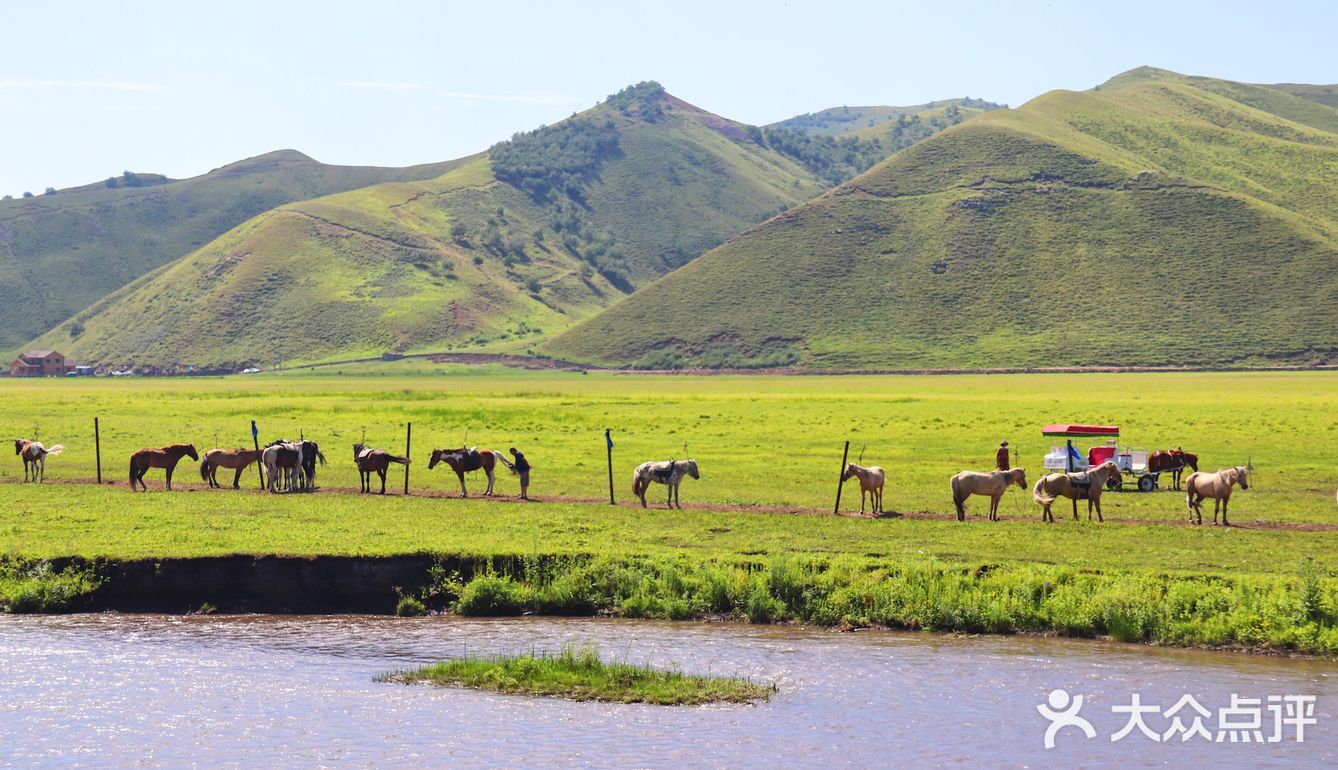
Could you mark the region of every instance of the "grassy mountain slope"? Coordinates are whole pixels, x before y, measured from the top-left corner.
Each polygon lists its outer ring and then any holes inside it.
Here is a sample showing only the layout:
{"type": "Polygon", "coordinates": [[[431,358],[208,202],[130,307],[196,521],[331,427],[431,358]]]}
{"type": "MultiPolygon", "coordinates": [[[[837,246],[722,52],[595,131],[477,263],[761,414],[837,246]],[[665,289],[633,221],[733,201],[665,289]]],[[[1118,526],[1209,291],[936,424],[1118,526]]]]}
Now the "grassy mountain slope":
{"type": "Polygon", "coordinates": [[[867,138],[884,135],[899,122],[903,124],[913,121],[917,116],[927,124],[935,117],[946,128],[950,119],[958,114],[968,117],[982,112],[1001,108],[1005,105],[967,97],[958,99],[941,100],[913,106],[842,106],[797,116],[770,124],[766,128],[795,130],[814,135],[837,137],[857,135],[867,138]],[[954,115],[943,118],[951,110],[954,115]]]}
{"type": "MultiPolygon", "coordinates": [[[[450,169],[451,163],[401,168],[327,166],[290,149],[243,160],[193,178],[173,181],[159,175],[130,174],[103,182],[30,198],[0,201],[0,351],[11,349],[41,333],[119,287],[203,245],[252,216],[284,203],[388,181],[433,178],[450,169]]],[[[67,349],[68,337],[55,347],[67,349]]]]}
{"type": "Polygon", "coordinates": [[[1135,71],[1086,93],[1051,92],[1016,110],[991,112],[915,145],[811,203],[786,212],[552,340],[544,349],[550,354],[606,364],[647,366],[780,364],[848,368],[1221,364],[1331,361],[1338,355],[1338,134],[1324,130],[1326,106],[1280,89],[1263,95],[1239,84],[1135,71]]]}
{"type": "Polygon", "coordinates": [[[104,299],[33,343],[59,345],[80,361],[175,370],[187,366],[223,368],[449,348],[523,349],[539,333],[565,328],[753,224],[820,193],[826,186],[802,164],[752,139],[744,126],[707,113],[667,94],[656,84],[642,84],[619,93],[589,112],[501,143],[487,154],[430,181],[384,184],[280,207],[237,226],[213,242],[104,299]]]}

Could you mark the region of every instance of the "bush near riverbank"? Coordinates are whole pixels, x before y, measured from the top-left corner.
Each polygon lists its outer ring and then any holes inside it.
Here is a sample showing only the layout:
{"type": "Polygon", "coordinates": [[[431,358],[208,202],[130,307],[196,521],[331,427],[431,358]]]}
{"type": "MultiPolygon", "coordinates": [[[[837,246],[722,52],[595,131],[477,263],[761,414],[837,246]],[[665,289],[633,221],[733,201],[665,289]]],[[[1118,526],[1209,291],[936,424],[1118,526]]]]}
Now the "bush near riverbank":
{"type": "Polygon", "coordinates": [[[826,562],[780,557],[752,565],[683,559],[519,558],[493,563],[467,578],[437,574],[420,596],[425,605],[466,615],[609,615],[638,618],[686,619],[716,616],[759,623],[797,621],[829,626],[868,626],[973,633],[1041,632],[1078,637],[1108,636],[1121,641],[1183,646],[1226,647],[1338,655],[1338,581],[1310,562],[1303,563],[1294,577],[1175,575],[1118,571],[1087,572],[1051,565],[956,565],[938,564],[873,566],[850,558],[826,562]]]}
{"type": "Polygon", "coordinates": [[[92,566],[70,566],[63,569],[54,569],[49,562],[12,559],[0,559],[0,613],[28,613],[61,612],[73,610],[89,598],[101,582],[92,566]]]}
{"type": "Polygon", "coordinates": [[[721,702],[746,703],[768,699],[777,688],[740,678],[690,675],[678,670],[659,670],[643,665],[602,661],[596,648],[566,646],[556,654],[530,654],[503,656],[470,657],[440,662],[414,670],[387,675],[381,680],[407,683],[423,683],[486,690],[501,693],[623,703],[647,703],[659,705],[696,705],[721,702]]]}

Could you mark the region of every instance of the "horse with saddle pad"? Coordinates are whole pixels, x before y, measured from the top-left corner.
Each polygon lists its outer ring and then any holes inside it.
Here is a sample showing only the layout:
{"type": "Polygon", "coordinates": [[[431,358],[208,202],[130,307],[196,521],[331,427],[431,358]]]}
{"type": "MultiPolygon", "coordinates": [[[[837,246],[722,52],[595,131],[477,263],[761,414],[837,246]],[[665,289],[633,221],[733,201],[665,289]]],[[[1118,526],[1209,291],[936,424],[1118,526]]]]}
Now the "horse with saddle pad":
{"type": "Polygon", "coordinates": [[[1034,501],[1043,506],[1043,521],[1053,523],[1054,519],[1050,506],[1060,497],[1067,497],[1073,501],[1073,520],[1079,520],[1075,501],[1083,499],[1088,501],[1089,522],[1094,506],[1098,521],[1103,521],[1100,500],[1103,491],[1110,480],[1121,481],[1121,475],[1116,463],[1108,460],[1083,473],[1056,473],[1047,475],[1038,480],[1033,489],[1034,501]]]}
{"type": "Polygon", "coordinates": [[[29,471],[31,466],[31,481],[38,482],[44,481],[44,463],[46,457],[60,454],[64,449],[63,445],[58,444],[48,448],[38,441],[22,439],[15,439],[16,455],[20,456],[24,466],[25,475],[24,482],[29,482],[29,471]]]}
{"type": "Polygon", "coordinates": [[[453,450],[439,449],[433,450],[428,467],[431,471],[438,463],[444,463],[455,471],[459,480],[462,498],[468,497],[464,474],[482,469],[487,477],[487,485],[483,495],[490,496],[494,495],[495,471],[498,462],[515,473],[517,468],[498,450],[461,447],[453,450]]]}
{"type": "Polygon", "coordinates": [[[698,468],[695,459],[688,460],[654,461],[644,462],[634,470],[632,491],[640,500],[643,508],[647,507],[646,493],[651,483],[665,484],[668,488],[668,506],[682,508],[679,499],[679,486],[686,475],[694,479],[700,479],[698,468]]]}

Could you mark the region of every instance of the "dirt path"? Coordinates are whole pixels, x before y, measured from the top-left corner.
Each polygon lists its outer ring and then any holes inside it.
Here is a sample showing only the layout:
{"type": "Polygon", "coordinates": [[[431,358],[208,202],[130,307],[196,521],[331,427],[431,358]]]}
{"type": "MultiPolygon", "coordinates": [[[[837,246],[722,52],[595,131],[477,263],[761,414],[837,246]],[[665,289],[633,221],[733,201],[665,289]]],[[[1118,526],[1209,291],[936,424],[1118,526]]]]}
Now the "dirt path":
{"type": "MultiPolygon", "coordinates": [[[[858,519],[891,518],[896,519],[948,521],[952,519],[952,513],[927,511],[890,511],[878,516],[843,510],[840,514],[833,514],[830,510],[771,504],[751,504],[689,503],[687,510],[726,513],[742,513],[766,515],[835,516],[858,519]]],[[[484,497],[475,492],[469,499],[481,500],[500,505],[540,505],[548,503],[594,505],[608,505],[606,497],[548,496],[522,500],[512,495],[484,497]]],[[[1233,523],[1232,528],[1244,530],[1273,531],[1338,532],[1338,523],[1308,522],[1272,522],[1255,520],[1233,523]]],[[[1150,526],[1191,526],[1178,514],[1165,520],[1158,520],[1111,517],[1105,519],[1105,523],[1150,526]]],[[[412,497],[431,499],[459,500],[458,493],[448,490],[418,490],[411,493],[412,497]]],[[[350,496],[362,494],[352,486],[319,485],[319,493],[350,496]]],[[[246,474],[239,491],[248,494],[268,494],[258,487],[255,473],[246,474]]],[[[178,479],[174,485],[174,492],[211,491],[205,483],[185,482],[178,479]]],[[[47,484],[96,485],[95,479],[50,479],[47,484]]],[[[387,482],[387,496],[402,496],[402,485],[387,482]]],[[[618,501],[616,508],[636,508],[639,504],[635,499],[618,501]]],[[[1038,512],[1035,517],[1003,518],[1005,522],[1040,521],[1038,512]]],[[[984,522],[983,515],[970,515],[967,523],[984,522]]],[[[125,487],[124,482],[104,481],[104,485],[125,487]]],[[[162,483],[160,478],[157,485],[150,483],[150,490],[162,490],[162,483]]],[[[664,505],[652,502],[649,508],[664,511],[664,505]]],[[[1056,519],[1060,524],[1072,520],[1058,515],[1056,519]]],[[[230,486],[218,492],[231,492],[230,486]]]]}

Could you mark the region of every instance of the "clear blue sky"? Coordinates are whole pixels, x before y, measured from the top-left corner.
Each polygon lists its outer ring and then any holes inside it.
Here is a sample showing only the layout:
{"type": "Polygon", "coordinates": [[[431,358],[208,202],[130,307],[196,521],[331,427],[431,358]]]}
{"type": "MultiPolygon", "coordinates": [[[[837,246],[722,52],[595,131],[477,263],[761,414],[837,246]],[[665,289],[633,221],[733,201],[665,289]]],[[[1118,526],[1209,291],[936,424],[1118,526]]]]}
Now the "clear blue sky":
{"type": "Polygon", "coordinates": [[[6,4],[0,60],[0,194],[76,185],[132,169],[188,177],[234,160],[279,148],[295,148],[327,163],[403,165],[449,159],[481,150],[515,132],[558,120],[633,82],[654,78],[683,99],[730,118],[758,124],[841,104],[906,104],[967,95],[1018,105],[1052,88],[1084,89],[1140,64],[1252,82],[1338,82],[1338,2],[946,2],[696,2],[324,2],[49,2],[6,4]]]}

